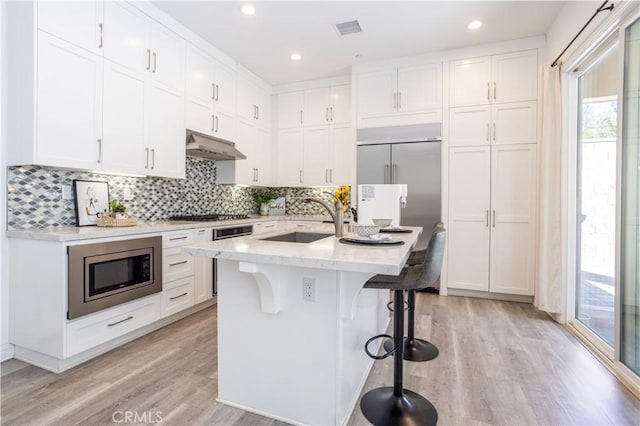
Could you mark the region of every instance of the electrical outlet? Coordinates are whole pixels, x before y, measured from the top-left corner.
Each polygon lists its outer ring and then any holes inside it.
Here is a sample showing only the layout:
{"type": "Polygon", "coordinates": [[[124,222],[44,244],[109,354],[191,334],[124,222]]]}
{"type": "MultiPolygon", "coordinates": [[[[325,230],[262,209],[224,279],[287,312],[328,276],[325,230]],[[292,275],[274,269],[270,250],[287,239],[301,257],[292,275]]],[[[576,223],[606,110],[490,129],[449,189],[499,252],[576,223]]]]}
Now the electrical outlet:
{"type": "Polygon", "coordinates": [[[73,200],[74,196],[73,198],[72,188],[71,185],[62,185],[62,199],[67,200],[73,200]]]}
{"type": "Polygon", "coordinates": [[[124,201],[128,201],[132,199],[133,198],[131,188],[129,187],[125,187],[123,191],[123,197],[124,201]]]}
{"type": "Polygon", "coordinates": [[[316,297],[316,279],[309,277],[303,277],[303,300],[311,301],[315,301],[316,297]]]}

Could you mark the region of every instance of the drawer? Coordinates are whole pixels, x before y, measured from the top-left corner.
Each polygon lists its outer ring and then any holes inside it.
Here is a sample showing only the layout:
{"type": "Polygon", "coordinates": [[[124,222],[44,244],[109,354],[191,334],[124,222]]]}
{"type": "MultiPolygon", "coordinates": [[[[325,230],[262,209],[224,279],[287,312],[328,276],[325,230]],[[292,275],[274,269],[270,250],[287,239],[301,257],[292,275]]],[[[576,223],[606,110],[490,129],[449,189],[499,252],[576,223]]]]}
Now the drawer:
{"type": "Polygon", "coordinates": [[[188,308],[194,305],[194,277],[193,276],[170,283],[170,288],[162,290],[162,303],[161,316],[166,317],[188,308]]]}
{"type": "Polygon", "coordinates": [[[180,247],[174,247],[176,248],[164,249],[163,252],[163,283],[186,277],[194,274],[194,257],[182,252],[180,247]]]}
{"type": "Polygon", "coordinates": [[[276,221],[270,221],[268,222],[261,222],[253,224],[253,234],[260,234],[275,231],[278,229],[278,222],[276,221]]]}
{"type": "Polygon", "coordinates": [[[161,294],[155,294],[108,309],[99,312],[67,323],[66,327],[67,337],[67,350],[66,357],[69,357],[126,334],[160,319],[161,303],[161,294]]]}
{"type": "Polygon", "coordinates": [[[162,234],[163,242],[163,249],[182,246],[190,244],[194,242],[194,234],[193,230],[185,230],[183,231],[175,231],[167,232],[162,234]]]}

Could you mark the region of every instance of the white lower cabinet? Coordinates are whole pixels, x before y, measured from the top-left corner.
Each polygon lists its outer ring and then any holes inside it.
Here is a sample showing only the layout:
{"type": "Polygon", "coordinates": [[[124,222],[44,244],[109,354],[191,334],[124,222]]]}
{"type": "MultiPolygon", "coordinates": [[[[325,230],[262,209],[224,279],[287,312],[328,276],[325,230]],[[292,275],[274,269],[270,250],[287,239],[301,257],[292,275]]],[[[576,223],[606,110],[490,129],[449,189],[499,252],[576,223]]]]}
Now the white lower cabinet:
{"type": "Polygon", "coordinates": [[[160,294],[154,294],[128,303],[68,322],[66,326],[67,357],[72,356],[142,327],[160,319],[160,294]]]}
{"type": "Polygon", "coordinates": [[[448,288],[483,291],[497,293],[534,296],[535,240],[536,218],[536,174],[536,144],[459,147],[449,148],[449,201],[448,288]]]}
{"type": "Polygon", "coordinates": [[[161,316],[166,317],[191,307],[194,305],[194,276],[192,275],[185,278],[179,279],[163,285],[161,309],[161,316]]]}
{"type": "MultiPolygon", "coordinates": [[[[213,260],[209,257],[198,256],[194,258],[194,305],[208,300],[213,297],[213,260]]],[[[213,232],[212,228],[203,228],[194,230],[196,243],[212,241],[213,232]]]]}

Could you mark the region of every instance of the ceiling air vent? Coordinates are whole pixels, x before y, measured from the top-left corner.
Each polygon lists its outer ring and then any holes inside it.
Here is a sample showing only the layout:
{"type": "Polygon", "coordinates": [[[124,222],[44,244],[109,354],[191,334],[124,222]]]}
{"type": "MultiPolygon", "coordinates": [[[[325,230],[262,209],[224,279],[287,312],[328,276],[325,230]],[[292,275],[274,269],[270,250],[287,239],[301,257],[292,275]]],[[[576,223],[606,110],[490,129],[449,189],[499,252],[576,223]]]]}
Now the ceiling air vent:
{"type": "Polygon", "coordinates": [[[361,26],[357,20],[346,22],[336,24],[335,26],[338,32],[342,36],[362,32],[361,26]]]}

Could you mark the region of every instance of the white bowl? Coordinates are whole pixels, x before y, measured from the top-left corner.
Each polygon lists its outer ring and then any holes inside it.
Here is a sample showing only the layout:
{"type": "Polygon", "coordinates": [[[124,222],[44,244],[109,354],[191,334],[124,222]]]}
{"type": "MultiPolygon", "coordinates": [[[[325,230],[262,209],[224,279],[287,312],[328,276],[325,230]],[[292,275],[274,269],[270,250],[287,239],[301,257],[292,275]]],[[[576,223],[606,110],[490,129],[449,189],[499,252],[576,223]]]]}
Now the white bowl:
{"type": "Polygon", "coordinates": [[[365,237],[373,235],[378,234],[380,230],[380,226],[374,225],[364,225],[354,224],[352,227],[353,232],[359,236],[365,237]]]}
{"type": "Polygon", "coordinates": [[[386,227],[391,225],[392,219],[372,219],[373,224],[382,227],[386,227]]]}

